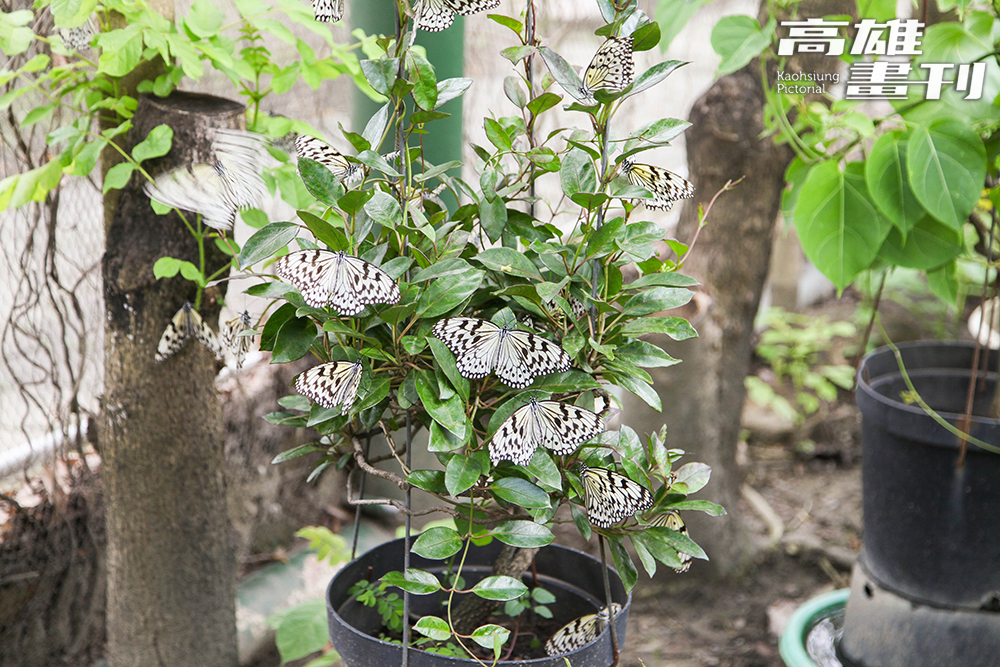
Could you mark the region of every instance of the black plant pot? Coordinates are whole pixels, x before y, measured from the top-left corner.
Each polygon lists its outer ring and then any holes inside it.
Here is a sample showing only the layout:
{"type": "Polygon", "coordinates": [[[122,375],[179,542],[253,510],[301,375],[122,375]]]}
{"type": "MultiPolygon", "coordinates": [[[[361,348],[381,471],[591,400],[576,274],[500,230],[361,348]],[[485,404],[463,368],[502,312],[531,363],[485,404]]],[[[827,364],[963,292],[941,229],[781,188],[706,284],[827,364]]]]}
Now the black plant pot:
{"type": "MultiPolygon", "coordinates": [[[[380,630],[381,621],[375,610],[358,604],[347,592],[360,579],[378,580],[386,572],[403,570],[403,539],[398,539],[375,548],[350,562],[334,576],[327,590],[327,608],[331,640],[346,667],[391,667],[402,664],[402,646],[370,636],[380,630]]],[[[604,605],[603,583],[600,561],[584,553],[568,548],[552,545],[539,550],[535,561],[539,585],[555,595],[556,603],[550,606],[556,622],[563,624],[583,615],[594,613],[604,605]]],[[[503,662],[504,666],[565,667],[565,657],[576,667],[608,667],[613,661],[610,633],[607,627],[596,641],[564,656],[503,662]]],[[[468,589],[491,573],[491,566],[503,546],[494,540],[489,546],[471,548],[462,573],[468,589]]],[[[616,572],[609,566],[612,600],[622,605],[623,610],[616,618],[618,641],[623,644],[631,599],[616,572]]],[[[479,664],[472,660],[440,655],[414,649],[409,652],[409,667],[436,667],[479,664]]],[[[439,614],[437,594],[409,597],[416,615],[439,614]]],[[[446,570],[443,561],[431,561],[411,553],[410,566],[440,575],[446,570]]],[[[525,576],[525,583],[531,586],[530,576],[525,576]]]]}
{"type": "MultiPolygon", "coordinates": [[[[862,414],[864,546],[852,577],[851,593],[847,604],[841,653],[848,663],[869,667],[989,667],[1000,664],[1000,455],[969,445],[964,466],[958,468],[959,440],[917,405],[901,402],[906,386],[892,351],[883,347],[868,355],[861,364],[856,400],[862,414]]],[[[953,342],[920,342],[899,346],[906,372],[924,401],[954,425],[964,412],[974,352],[973,344],[953,342]]],[[[982,372],[972,414],[987,414],[998,379],[997,372],[982,372]]],[[[1000,443],[1000,420],[973,416],[970,434],[988,443],[1000,443]]],[[[997,369],[997,352],[991,352],[987,368],[997,369]]]]}

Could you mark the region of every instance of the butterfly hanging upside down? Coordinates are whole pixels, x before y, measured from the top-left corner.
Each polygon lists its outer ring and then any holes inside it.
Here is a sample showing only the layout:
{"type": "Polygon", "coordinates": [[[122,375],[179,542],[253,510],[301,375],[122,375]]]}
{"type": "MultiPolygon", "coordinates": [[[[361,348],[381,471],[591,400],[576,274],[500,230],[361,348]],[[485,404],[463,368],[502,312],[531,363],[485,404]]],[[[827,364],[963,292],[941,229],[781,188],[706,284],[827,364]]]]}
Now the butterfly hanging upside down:
{"type": "Polygon", "coordinates": [[[173,355],[183,347],[188,340],[194,338],[212,352],[219,361],[223,360],[222,347],[215,333],[194,308],[190,302],[186,302],[172,318],[163,333],[158,344],[155,358],[156,362],[162,362],[173,355]]]}
{"type": "Polygon", "coordinates": [[[500,5],[500,0],[418,0],[415,4],[416,23],[417,27],[423,30],[436,32],[446,29],[453,23],[455,15],[469,15],[495,8],[500,5]]]}
{"type": "Polygon", "coordinates": [[[340,21],[344,14],[345,0],[313,0],[314,17],[316,21],[323,22],[335,22],[340,21]]]}
{"type": "Polygon", "coordinates": [[[631,85],[633,78],[633,37],[630,35],[625,37],[610,37],[597,51],[584,73],[583,84],[580,93],[584,101],[588,104],[596,104],[593,93],[598,90],[602,90],[612,93],[621,92],[631,85]]]}
{"type": "Polygon", "coordinates": [[[350,187],[360,181],[364,176],[364,169],[362,165],[350,162],[341,153],[325,142],[307,135],[299,135],[295,140],[296,153],[298,158],[310,159],[323,165],[346,187],[350,187]]]}
{"type": "Polygon", "coordinates": [[[343,415],[348,413],[356,398],[363,372],[362,362],[335,361],[312,367],[298,376],[295,382],[295,388],[301,394],[306,396],[325,408],[331,409],[340,404],[343,415]]]}
{"type": "Polygon", "coordinates": [[[464,317],[453,317],[436,322],[432,330],[433,335],[443,341],[455,355],[457,368],[463,377],[474,379],[482,378],[492,372],[503,382],[514,388],[524,388],[531,384],[536,376],[570,370],[572,360],[560,346],[532,333],[499,326],[483,319],[464,317]]]}
{"type": "Polygon", "coordinates": [[[581,475],[586,493],[586,505],[589,521],[600,528],[609,528],[614,524],[647,509],[652,506],[653,498],[649,491],[643,486],[621,474],[605,468],[581,466],[581,475]]]}

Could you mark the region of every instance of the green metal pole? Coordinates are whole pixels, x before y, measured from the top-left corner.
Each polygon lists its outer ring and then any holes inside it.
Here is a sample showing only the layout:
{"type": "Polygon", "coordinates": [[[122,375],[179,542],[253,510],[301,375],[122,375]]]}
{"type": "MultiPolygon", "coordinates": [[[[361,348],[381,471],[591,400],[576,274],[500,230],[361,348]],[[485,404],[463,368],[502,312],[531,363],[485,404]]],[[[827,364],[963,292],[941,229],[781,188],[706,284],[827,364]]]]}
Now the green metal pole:
{"type": "MultiPolygon", "coordinates": [[[[441,32],[419,31],[415,42],[426,49],[428,60],[434,67],[438,81],[464,76],[464,17],[456,16],[453,25],[441,32]]],[[[462,159],[463,130],[461,97],[445,104],[439,110],[452,115],[448,118],[434,121],[428,126],[430,132],[422,137],[425,159],[431,164],[442,164],[449,161],[462,159]]],[[[392,35],[395,30],[396,4],[394,0],[367,0],[350,4],[350,19],[353,27],[361,28],[367,34],[392,35]]],[[[364,94],[356,90],[354,95],[352,115],[352,131],[360,132],[381,105],[373,101],[364,94]]],[[[453,202],[446,198],[450,208],[453,202]]]]}

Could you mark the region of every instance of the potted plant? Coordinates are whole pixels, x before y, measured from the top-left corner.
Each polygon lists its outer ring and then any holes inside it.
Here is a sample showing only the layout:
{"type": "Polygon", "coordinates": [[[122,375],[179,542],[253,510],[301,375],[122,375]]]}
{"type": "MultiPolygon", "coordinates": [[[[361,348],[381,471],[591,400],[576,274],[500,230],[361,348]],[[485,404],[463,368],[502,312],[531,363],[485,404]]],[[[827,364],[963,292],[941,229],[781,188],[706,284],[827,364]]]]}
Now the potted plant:
{"type": "MultiPolygon", "coordinates": [[[[659,563],[681,570],[705,553],[687,536],[679,511],[700,510],[717,516],[722,507],[687,497],[707,484],[710,470],[701,463],[678,464],[683,452],[665,447],[663,431],[641,438],[628,427],[606,433],[603,419],[614,407],[613,387],[632,392],[659,408],[645,368],[677,362],[639,337],[658,331],[680,339],[696,335],[685,319],[654,315],[688,302],[693,281],[678,272],[690,248],[672,241],[678,261],[659,260],[652,246],[664,233],[640,211],[694,195],[691,185],[670,171],[635,162],[635,153],[666,144],[686,127],[682,121],[660,118],[641,128],[612,128],[616,112],[632,96],[661,81],[681,63],[669,60],[633,77],[631,52],[654,47],[660,29],[629,1],[622,7],[600,0],[605,42],[581,76],[557,53],[539,45],[529,1],[526,20],[492,14],[488,18],[511,30],[511,45],[501,53],[522,72],[503,83],[516,115],[484,119],[489,146],[476,146],[478,183],[469,183],[447,173],[458,164],[433,165],[422,159],[419,140],[444,115],[439,106],[469,89],[470,79],[436,80],[431,64],[412,45],[414,30],[440,28],[441,17],[421,14],[422,3],[398,2],[398,33],[375,41],[382,54],[360,64],[369,85],[387,101],[361,133],[343,132],[358,154],[347,158],[318,137],[297,138],[298,171],[315,201],[292,222],[272,222],[259,229],[237,252],[241,269],[263,262],[262,279],[246,293],[273,300],[259,343],[278,364],[313,355],[320,363],[297,377],[296,391],[269,420],[317,430],[320,441],[285,452],[276,462],[315,452],[321,457],[312,477],[329,468],[346,468],[392,481],[406,492],[406,501],[348,496],[352,504],[391,504],[406,517],[406,536],[352,561],[330,585],[327,603],[333,645],[351,665],[523,659],[538,653],[571,654],[576,665],[614,662],[637,573],[627,543],[651,575],[659,563]],[[601,559],[551,545],[559,524],[574,524],[585,540],[598,540],[601,559]],[[437,498],[438,505],[418,513],[445,516],[412,540],[410,493],[415,489],[437,498]],[[587,129],[567,127],[536,136],[538,119],[565,99],[587,129]],[[441,468],[415,469],[411,457],[420,428],[441,468]],[[377,467],[367,446],[372,437],[386,438],[391,466],[377,467]],[[435,198],[434,179],[465,203],[450,211],[435,198]],[[560,184],[557,199],[538,197],[545,180],[560,184]],[[550,70],[539,82],[531,62],[538,53],[550,70]],[[638,279],[625,284],[622,269],[638,266],[638,279]],[[502,606],[507,622],[490,616],[502,606]],[[555,225],[567,211],[569,226],[555,225]]],[[[471,3],[462,7],[481,10],[494,3],[471,3]]]]}
{"type": "MultiPolygon", "coordinates": [[[[777,137],[795,149],[796,157],[787,170],[783,212],[794,223],[806,255],[841,291],[862,276],[881,275],[875,309],[887,274],[897,267],[924,271],[930,291],[952,304],[977,280],[984,299],[995,289],[997,174],[997,7],[939,5],[942,12],[954,9],[953,19],[926,26],[927,7],[908,63],[915,75],[898,83],[905,92],[887,115],[870,119],[861,107],[862,99],[823,99],[821,81],[807,73],[789,73],[781,42],[792,34],[773,19],[764,26],[747,17],[726,17],[712,35],[728,67],[739,68],[760,54],[762,75],[779,75],[768,84],[766,114],[777,137]],[[935,87],[933,74],[949,68],[984,78],[945,82],[943,92],[935,87]],[[793,75],[802,86],[781,85],[793,75]],[[755,44],[757,49],[736,49],[737,44],[755,44]]],[[[998,443],[990,409],[996,359],[967,344],[933,343],[879,349],[860,362],[855,390],[863,419],[863,481],[865,540],[847,604],[842,656],[859,665],[993,665],[1000,642],[996,565],[1000,550],[991,525],[997,503],[998,443]]],[[[867,47],[861,26],[831,20],[824,41],[846,43],[845,54],[853,75],[867,47]]],[[[889,39],[902,24],[889,24],[894,7],[859,6],[859,19],[886,28],[880,38],[889,39]]]]}

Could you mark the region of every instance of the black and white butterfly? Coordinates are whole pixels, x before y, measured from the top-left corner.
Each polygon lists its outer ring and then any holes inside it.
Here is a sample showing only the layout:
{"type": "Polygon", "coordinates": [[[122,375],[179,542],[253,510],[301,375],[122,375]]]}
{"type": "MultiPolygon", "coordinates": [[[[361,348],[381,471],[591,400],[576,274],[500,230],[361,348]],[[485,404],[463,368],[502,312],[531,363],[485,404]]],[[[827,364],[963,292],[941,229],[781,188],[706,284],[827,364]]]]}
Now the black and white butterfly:
{"type": "Polygon", "coordinates": [[[347,414],[355,400],[363,373],[363,366],[361,362],[335,361],[314,366],[298,376],[295,382],[295,387],[297,391],[327,409],[340,405],[342,414],[347,414]]]}
{"type": "Polygon", "coordinates": [[[440,31],[449,27],[453,22],[456,14],[469,15],[498,7],[501,0],[420,0],[416,5],[417,27],[427,31],[440,31]]]}
{"type": "Polygon", "coordinates": [[[559,455],[571,454],[582,443],[603,432],[601,417],[588,410],[556,401],[541,401],[531,398],[528,404],[518,409],[500,425],[490,442],[490,456],[494,466],[503,460],[509,460],[518,465],[527,465],[538,446],[543,446],[559,455]]]}
{"type": "Polygon", "coordinates": [[[364,167],[360,164],[350,162],[341,153],[325,142],[308,135],[298,135],[295,140],[296,155],[300,159],[304,158],[313,160],[328,168],[338,180],[348,187],[359,181],[364,175],[364,167]]]}
{"type": "Polygon", "coordinates": [[[321,22],[335,22],[341,20],[344,14],[345,0],[313,0],[314,16],[315,20],[321,22]]]}
{"type": "Polygon", "coordinates": [[[695,187],[689,181],[676,174],[658,166],[634,163],[629,157],[621,161],[621,166],[628,180],[632,185],[650,190],[654,197],[653,201],[646,199],[642,200],[646,207],[652,209],[669,210],[676,201],[693,197],[695,193],[695,187]]]}
{"type": "Polygon", "coordinates": [[[464,317],[453,317],[436,322],[431,333],[446,344],[455,355],[457,368],[463,377],[476,379],[484,377],[492,371],[502,381],[513,388],[524,388],[531,384],[536,376],[569,370],[572,360],[560,346],[532,333],[499,326],[483,319],[464,317]]]}
{"type": "MultiPolygon", "coordinates": [[[[653,518],[649,523],[650,526],[657,527],[665,527],[676,531],[687,538],[688,532],[686,525],[676,510],[669,510],[653,518]]],[[[676,572],[681,573],[688,571],[692,560],[692,556],[678,551],[678,555],[681,566],[675,569],[676,572]]]]}
{"type": "Polygon", "coordinates": [[[631,85],[633,78],[633,36],[623,37],[610,37],[598,50],[585,71],[581,93],[588,101],[593,99],[593,92],[597,90],[604,90],[612,93],[619,92],[631,85]]]}
{"type": "Polygon", "coordinates": [[[188,340],[194,338],[212,352],[220,362],[223,357],[221,345],[216,334],[189,302],[185,303],[172,318],[163,333],[158,344],[155,358],[156,362],[162,362],[174,354],[183,347],[188,340]]]}
{"type": "Polygon", "coordinates": [[[253,341],[254,335],[241,335],[247,331],[253,329],[251,315],[245,310],[240,315],[226,322],[220,327],[223,340],[235,357],[237,369],[241,368],[246,355],[250,351],[253,341]]]}
{"type": "MultiPolygon", "coordinates": [[[[608,625],[609,617],[608,608],[604,607],[596,614],[585,615],[570,622],[557,631],[546,643],[545,647],[548,655],[553,656],[569,653],[596,640],[608,625]]],[[[612,603],[611,608],[615,618],[623,609],[619,603],[612,603]]]]}
{"type": "Polygon", "coordinates": [[[64,46],[68,49],[79,52],[90,48],[90,44],[97,32],[97,24],[94,15],[91,15],[84,23],[79,26],[68,29],[60,29],[59,34],[62,39],[64,46]]]}
{"type": "Polygon", "coordinates": [[[609,469],[583,466],[581,473],[586,493],[586,509],[591,523],[602,528],[607,528],[616,523],[650,507],[653,501],[652,495],[646,488],[625,476],[609,469]]]}
{"type": "Polygon", "coordinates": [[[345,253],[318,249],[311,249],[293,252],[275,262],[274,269],[278,276],[295,286],[309,305],[318,308],[331,306],[344,316],[353,316],[370,304],[394,304],[399,302],[401,295],[398,285],[391,277],[375,265],[345,253]]]}
{"type": "Polygon", "coordinates": [[[262,173],[267,155],[266,149],[267,139],[260,134],[237,130],[215,129],[211,146],[215,163],[190,165],[161,174],[145,185],[145,192],[152,199],[166,206],[201,214],[204,224],[219,230],[232,230],[237,210],[259,206],[261,199],[267,192],[262,173]]]}

